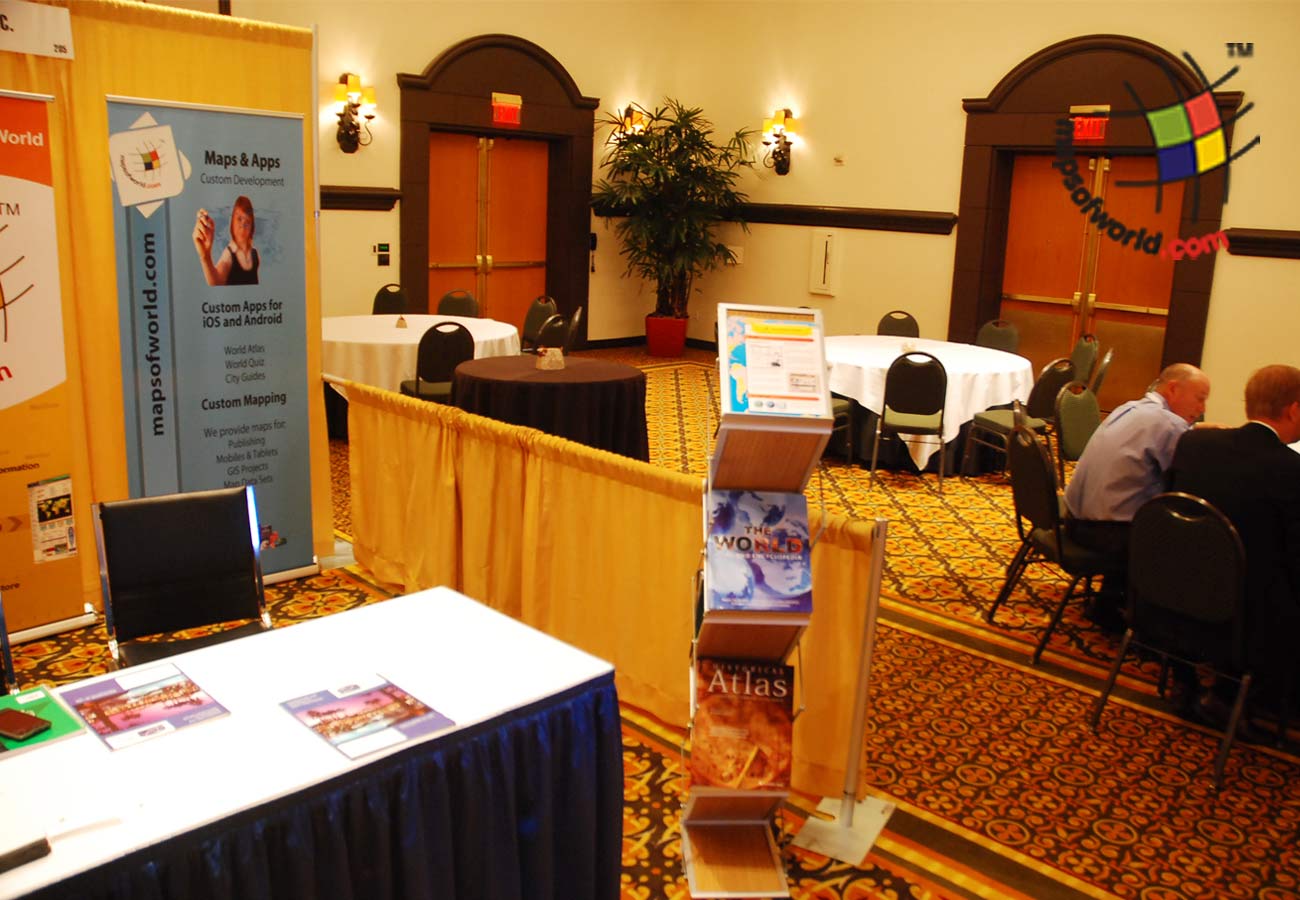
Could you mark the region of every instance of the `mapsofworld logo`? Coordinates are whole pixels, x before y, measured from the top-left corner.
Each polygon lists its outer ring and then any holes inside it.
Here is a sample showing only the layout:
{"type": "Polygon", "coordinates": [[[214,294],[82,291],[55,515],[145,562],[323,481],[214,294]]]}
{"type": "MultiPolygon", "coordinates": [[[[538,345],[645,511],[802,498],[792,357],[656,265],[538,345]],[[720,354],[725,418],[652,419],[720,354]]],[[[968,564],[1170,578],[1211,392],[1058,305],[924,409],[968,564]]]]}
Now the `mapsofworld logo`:
{"type": "MultiPolygon", "coordinates": [[[[1157,177],[1149,181],[1116,181],[1118,187],[1155,187],[1155,212],[1162,209],[1164,184],[1190,181],[1193,192],[1192,217],[1199,215],[1200,179],[1221,172],[1224,180],[1224,204],[1228,197],[1229,164],[1261,143],[1258,135],[1229,157],[1225,128],[1253,108],[1253,102],[1225,121],[1220,115],[1212,93],[1239,71],[1236,65],[1212,84],[1189,53],[1182,54],[1201,81],[1202,89],[1195,96],[1149,111],[1130,83],[1124,83],[1137,109],[1115,114],[1119,116],[1142,116],[1148,125],[1156,153],[1157,177]]],[[[1107,214],[1103,202],[1086,187],[1074,157],[1072,119],[1057,119],[1055,167],[1064,175],[1063,182],[1072,200],[1108,238],[1140,252],[1178,260],[1229,247],[1223,231],[1199,237],[1176,238],[1163,248],[1164,232],[1148,233],[1146,226],[1135,229],[1107,214]]],[[[1172,72],[1165,72],[1181,98],[1181,89],[1172,72]]]]}

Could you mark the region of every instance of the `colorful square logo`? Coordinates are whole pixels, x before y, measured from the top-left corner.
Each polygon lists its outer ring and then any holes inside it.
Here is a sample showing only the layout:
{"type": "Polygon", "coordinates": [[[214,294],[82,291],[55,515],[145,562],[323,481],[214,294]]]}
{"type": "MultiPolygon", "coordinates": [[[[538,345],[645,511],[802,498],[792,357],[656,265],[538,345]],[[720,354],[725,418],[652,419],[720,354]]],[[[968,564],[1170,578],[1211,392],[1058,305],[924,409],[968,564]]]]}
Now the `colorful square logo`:
{"type": "Polygon", "coordinates": [[[1220,127],[1222,123],[1218,110],[1211,93],[1207,91],[1188,101],[1185,104],[1194,136],[1201,137],[1220,127]]]}
{"type": "Polygon", "coordinates": [[[1148,122],[1157,147],[1164,148],[1190,141],[1193,136],[1186,110],[1180,103],[1147,112],[1148,122]]]}
{"type": "Polygon", "coordinates": [[[1188,142],[1158,150],[1159,181],[1164,182],[1175,181],[1190,177],[1197,173],[1195,152],[1192,144],[1188,142]]]}
{"type": "Polygon", "coordinates": [[[1200,138],[1195,141],[1197,167],[1197,171],[1202,173],[1224,164],[1227,158],[1225,142],[1222,129],[1218,129],[1200,138]]]}

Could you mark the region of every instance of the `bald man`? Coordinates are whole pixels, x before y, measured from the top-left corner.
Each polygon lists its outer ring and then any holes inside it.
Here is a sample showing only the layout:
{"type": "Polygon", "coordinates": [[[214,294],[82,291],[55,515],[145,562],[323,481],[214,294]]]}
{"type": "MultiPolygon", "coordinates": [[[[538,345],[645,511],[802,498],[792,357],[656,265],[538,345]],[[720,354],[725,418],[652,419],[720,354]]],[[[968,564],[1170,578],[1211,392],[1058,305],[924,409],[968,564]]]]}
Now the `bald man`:
{"type": "Polygon", "coordinates": [[[1164,489],[1166,474],[1178,441],[1203,414],[1210,391],[1210,380],[1199,368],[1186,364],[1173,364],[1162,371],[1152,389],[1143,398],[1123,404],[1108,415],[1087,444],[1064,495],[1072,517],[1087,521],[1129,523],[1141,505],[1164,489]]]}
{"type": "MultiPolygon", "coordinates": [[[[1071,537],[1085,546],[1126,561],[1129,529],[1134,513],[1148,500],[1165,489],[1167,472],[1180,438],[1203,416],[1211,382],[1199,368],[1185,363],[1165,367],[1145,397],[1122,404],[1105,419],[1089,440],[1066,489],[1065,500],[1070,516],[1067,523],[1071,537]]],[[[1125,579],[1121,576],[1107,579],[1104,589],[1105,599],[1094,609],[1094,619],[1108,631],[1123,631],[1121,596],[1125,579]]]]}
{"type": "MultiPolygon", "coordinates": [[[[1300,669],[1293,661],[1300,632],[1300,455],[1286,445],[1300,440],[1300,369],[1286,365],[1273,365],[1258,369],[1247,382],[1245,393],[1247,424],[1235,429],[1199,429],[1180,438],[1170,469],[1170,489],[1198,495],[1220,509],[1236,527],[1246,552],[1247,641],[1260,686],[1278,687],[1278,678],[1295,676],[1300,669]]],[[[1293,687],[1292,700],[1300,699],[1299,685],[1293,687]]]]}

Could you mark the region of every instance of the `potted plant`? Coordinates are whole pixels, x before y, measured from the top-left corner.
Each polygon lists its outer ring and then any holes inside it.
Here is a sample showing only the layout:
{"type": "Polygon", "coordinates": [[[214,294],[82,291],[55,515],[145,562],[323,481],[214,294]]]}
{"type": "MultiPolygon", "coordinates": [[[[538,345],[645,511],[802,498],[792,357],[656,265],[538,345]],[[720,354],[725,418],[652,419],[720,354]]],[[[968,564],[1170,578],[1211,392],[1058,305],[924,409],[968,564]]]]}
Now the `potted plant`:
{"type": "Polygon", "coordinates": [[[626,275],[636,275],[656,283],[656,306],[646,318],[648,351],[654,356],[679,356],[684,348],[690,295],[695,277],[723,263],[734,262],[734,254],[714,234],[718,222],[734,219],[746,196],[734,187],[742,167],[753,166],[750,140],[755,133],[741,128],[724,143],[715,142],[712,124],[699,110],[672,98],[653,110],[634,104],[620,115],[608,114],[597,124],[612,129],[602,161],[607,175],[595,184],[592,203],[598,213],[621,217],[615,226],[628,262],[626,275]]]}

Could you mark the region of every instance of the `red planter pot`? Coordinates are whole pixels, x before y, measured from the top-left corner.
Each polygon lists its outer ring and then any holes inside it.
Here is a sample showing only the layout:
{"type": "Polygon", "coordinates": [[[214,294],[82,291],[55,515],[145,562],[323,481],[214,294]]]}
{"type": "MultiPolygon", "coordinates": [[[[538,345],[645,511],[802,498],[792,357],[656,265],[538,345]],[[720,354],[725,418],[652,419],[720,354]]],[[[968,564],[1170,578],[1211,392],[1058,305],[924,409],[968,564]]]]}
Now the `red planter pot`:
{"type": "Polygon", "coordinates": [[[645,326],[647,341],[647,348],[649,355],[657,357],[681,357],[684,351],[688,319],[648,315],[645,319],[645,326]]]}

